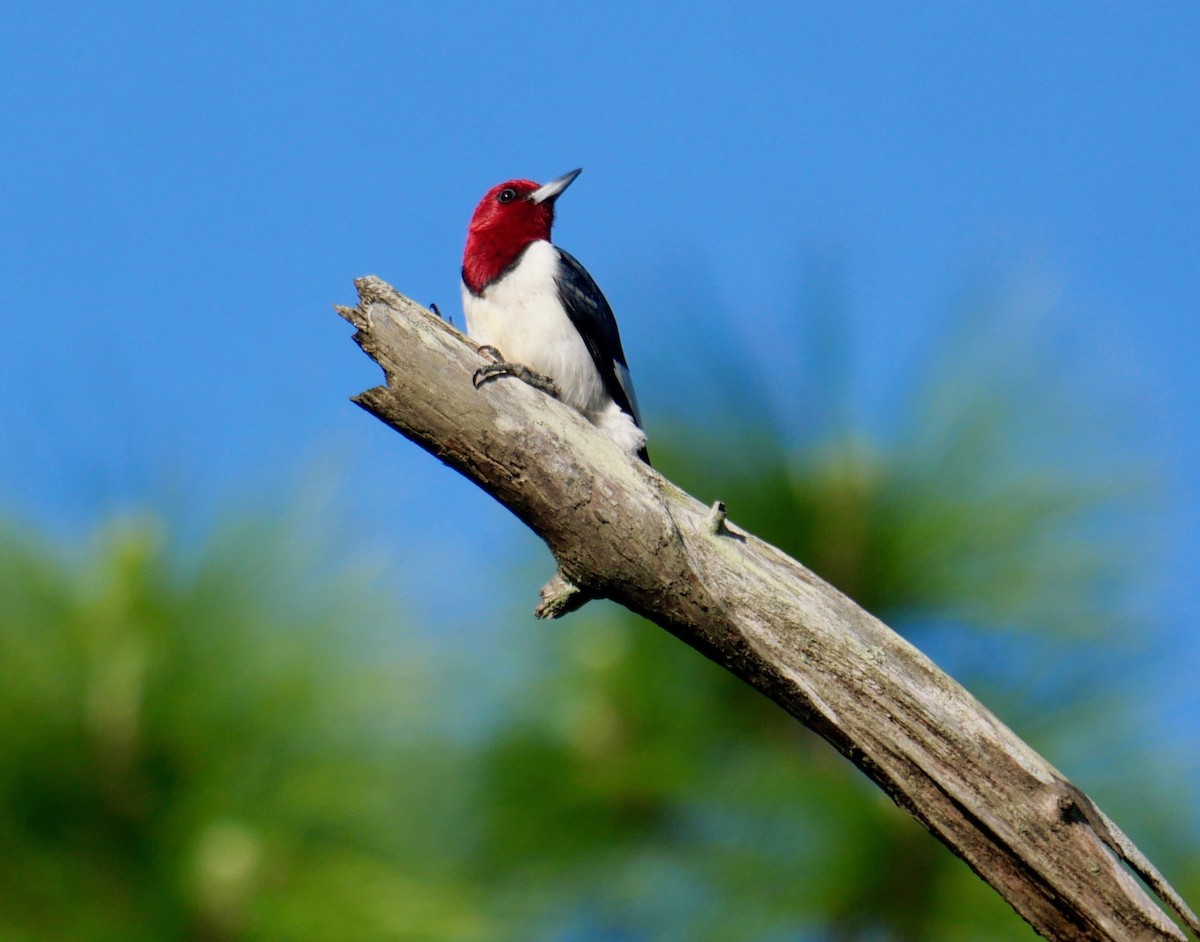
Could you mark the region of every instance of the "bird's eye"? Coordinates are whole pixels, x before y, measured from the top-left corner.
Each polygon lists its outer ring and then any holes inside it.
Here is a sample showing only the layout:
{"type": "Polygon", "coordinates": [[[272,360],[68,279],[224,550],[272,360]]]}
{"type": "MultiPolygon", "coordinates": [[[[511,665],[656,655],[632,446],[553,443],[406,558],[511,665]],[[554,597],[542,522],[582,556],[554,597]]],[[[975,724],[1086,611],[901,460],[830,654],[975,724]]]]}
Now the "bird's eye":
{"type": "Polygon", "coordinates": [[[517,195],[516,190],[510,187],[502,190],[498,196],[498,201],[501,203],[508,203],[515,199],[517,195]]]}

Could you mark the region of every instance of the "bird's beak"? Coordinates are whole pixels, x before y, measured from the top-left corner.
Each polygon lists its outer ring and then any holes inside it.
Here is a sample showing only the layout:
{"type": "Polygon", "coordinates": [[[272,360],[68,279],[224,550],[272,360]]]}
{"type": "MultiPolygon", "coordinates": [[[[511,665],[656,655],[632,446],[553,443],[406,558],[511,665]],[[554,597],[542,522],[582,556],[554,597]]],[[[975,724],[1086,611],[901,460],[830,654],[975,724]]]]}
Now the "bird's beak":
{"type": "Polygon", "coordinates": [[[528,199],[535,203],[541,203],[552,204],[557,198],[576,178],[582,171],[581,167],[545,184],[529,195],[528,199]]]}

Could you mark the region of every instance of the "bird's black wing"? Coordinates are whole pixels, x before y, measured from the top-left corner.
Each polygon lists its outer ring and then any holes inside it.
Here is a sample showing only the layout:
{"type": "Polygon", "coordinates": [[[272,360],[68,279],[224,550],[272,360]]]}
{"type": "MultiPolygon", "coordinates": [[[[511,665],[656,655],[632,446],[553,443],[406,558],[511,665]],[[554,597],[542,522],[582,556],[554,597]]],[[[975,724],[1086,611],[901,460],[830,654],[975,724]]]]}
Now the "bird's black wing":
{"type": "Polygon", "coordinates": [[[583,267],[573,256],[559,248],[562,263],[557,281],[562,302],[571,322],[583,338],[609,394],[621,409],[632,417],[637,425],[641,428],[641,417],[613,312],[596,283],[583,267]]]}

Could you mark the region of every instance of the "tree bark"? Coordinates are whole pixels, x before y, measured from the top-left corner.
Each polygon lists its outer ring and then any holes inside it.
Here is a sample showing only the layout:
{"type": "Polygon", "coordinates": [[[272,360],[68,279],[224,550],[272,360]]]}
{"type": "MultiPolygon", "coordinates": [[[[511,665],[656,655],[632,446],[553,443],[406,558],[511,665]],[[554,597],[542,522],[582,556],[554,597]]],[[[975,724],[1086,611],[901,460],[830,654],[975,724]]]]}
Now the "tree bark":
{"type": "Polygon", "coordinates": [[[559,572],[543,590],[539,615],[560,615],[595,597],[611,598],[656,623],[759,690],[831,743],[988,882],[1045,938],[1057,940],[1182,940],[1186,936],[1121,865],[1125,860],[1193,932],[1200,933],[1200,921],[1150,863],[1093,803],[952,679],[901,637],[794,560],[726,520],[723,506],[704,506],[613,444],[577,412],[519,381],[502,378],[475,389],[471,375],[484,361],[460,333],[380,280],[358,280],[359,305],[337,310],[358,329],[354,340],[382,367],[388,383],[355,396],[355,402],[494,496],[544,539],[559,564],[559,572]]]}

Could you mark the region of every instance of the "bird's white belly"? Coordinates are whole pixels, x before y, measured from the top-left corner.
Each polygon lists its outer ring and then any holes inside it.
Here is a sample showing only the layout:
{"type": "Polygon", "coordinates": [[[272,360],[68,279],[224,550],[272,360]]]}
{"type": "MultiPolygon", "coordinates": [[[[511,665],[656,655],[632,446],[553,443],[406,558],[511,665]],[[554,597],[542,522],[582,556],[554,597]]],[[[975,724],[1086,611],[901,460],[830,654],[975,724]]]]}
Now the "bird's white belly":
{"type": "Polygon", "coordinates": [[[561,305],[554,276],[558,262],[557,252],[548,242],[538,242],[529,247],[516,267],[477,296],[463,285],[463,304],[468,334],[477,344],[494,346],[509,361],[522,364],[553,379],[565,403],[590,416],[601,411],[611,402],[599,373],[586,346],[561,305]]]}

